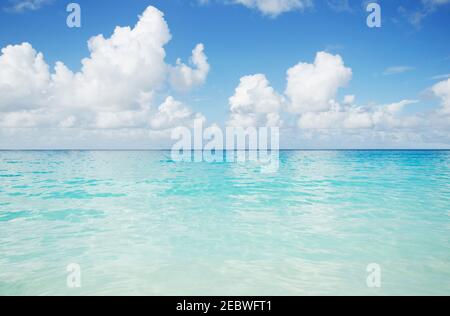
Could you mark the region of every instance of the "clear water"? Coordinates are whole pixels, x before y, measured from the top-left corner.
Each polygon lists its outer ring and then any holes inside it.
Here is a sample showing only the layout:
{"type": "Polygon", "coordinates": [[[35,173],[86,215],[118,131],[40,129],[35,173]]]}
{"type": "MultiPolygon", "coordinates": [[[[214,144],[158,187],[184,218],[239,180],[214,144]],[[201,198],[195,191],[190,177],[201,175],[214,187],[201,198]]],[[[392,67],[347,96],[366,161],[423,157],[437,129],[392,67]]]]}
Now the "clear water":
{"type": "Polygon", "coordinates": [[[45,152],[0,152],[0,295],[99,295],[114,294],[177,295],[349,295],[450,294],[450,151],[282,151],[279,173],[262,175],[258,166],[248,163],[172,163],[168,152],[101,152],[49,151],[45,152]],[[66,266],[75,262],[81,266],[81,288],[68,289],[66,266]],[[368,288],[366,266],[375,262],[381,266],[381,288],[368,288]]]}

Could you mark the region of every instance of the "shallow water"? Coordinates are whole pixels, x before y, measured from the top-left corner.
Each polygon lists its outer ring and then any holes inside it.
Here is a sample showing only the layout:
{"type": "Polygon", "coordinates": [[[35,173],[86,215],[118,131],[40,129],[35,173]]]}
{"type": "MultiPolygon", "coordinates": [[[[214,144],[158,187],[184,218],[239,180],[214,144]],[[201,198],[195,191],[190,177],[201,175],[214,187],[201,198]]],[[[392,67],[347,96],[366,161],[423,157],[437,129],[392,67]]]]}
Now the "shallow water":
{"type": "Polygon", "coordinates": [[[174,295],[273,295],[354,294],[359,295],[450,294],[450,151],[282,151],[279,171],[274,174],[262,174],[258,165],[247,163],[173,163],[168,152],[107,152],[73,151],[21,152],[0,152],[0,295],[95,295],[118,294],[174,295]],[[376,262],[381,268],[381,288],[369,288],[366,283],[367,265],[376,262]],[[76,262],[81,268],[81,288],[70,289],[67,285],[67,266],[76,262]]]}

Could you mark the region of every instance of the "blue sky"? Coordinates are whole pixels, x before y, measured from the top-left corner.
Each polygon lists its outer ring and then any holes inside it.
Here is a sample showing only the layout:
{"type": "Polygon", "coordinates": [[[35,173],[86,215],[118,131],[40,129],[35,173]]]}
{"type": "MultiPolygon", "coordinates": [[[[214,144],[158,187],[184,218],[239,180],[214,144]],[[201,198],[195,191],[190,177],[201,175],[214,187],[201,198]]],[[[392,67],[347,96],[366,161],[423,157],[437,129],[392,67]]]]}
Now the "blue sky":
{"type": "Polygon", "coordinates": [[[178,57],[187,62],[196,43],[203,43],[210,68],[207,78],[203,84],[187,92],[175,91],[169,87],[167,93],[186,103],[195,111],[201,112],[211,122],[223,123],[230,112],[229,100],[243,76],[260,73],[265,75],[273,88],[282,95],[286,85],[286,70],[300,62],[312,63],[317,52],[324,51],[334,55],[339,54],[353,73],[351,81],[337,92],[336,99],[341,99],[346,95],[355,95],[357,103],[362,106],[394,103],[403,100],[419,100],[408,108],[405,113],[423,112],[439,106],[441,100],[430,94],[429,89],[450,73],[450,4],[431,5],[432,0],[379,1],[382,8],[382,28],[370,28],[366,26],[367,13],[362,1],[350,1],[350,6],[343,6],[346,1],[317,0],[310,6],[302,10],[294,10],[274,16],[268,15],[253,7],[221,1],[171,0],[158,1],[136,0],[104,0],[78,0],[82,10],[82,28],[69,28],[65,25],[67,1],[57,0],[44,3],[40,6],[18,12],[13,10],[14,1],[2,0],[0,15],[0,47],[27,42],[31,44],[35,50],[44,54],[46,62],[52,69],[56,61],[61,61],[73,72],[81,70],[81,59],[90,56],[86,43],[93,35],[102,34],[107,38],[111,36],[115,26],[135,26],[138,17],[150,4],[164,13],[172,38],[165,47],[167,64],[175,64],[178,57]],[[420,22],[412,18],[418,15],[422,16],[420,22]]]}

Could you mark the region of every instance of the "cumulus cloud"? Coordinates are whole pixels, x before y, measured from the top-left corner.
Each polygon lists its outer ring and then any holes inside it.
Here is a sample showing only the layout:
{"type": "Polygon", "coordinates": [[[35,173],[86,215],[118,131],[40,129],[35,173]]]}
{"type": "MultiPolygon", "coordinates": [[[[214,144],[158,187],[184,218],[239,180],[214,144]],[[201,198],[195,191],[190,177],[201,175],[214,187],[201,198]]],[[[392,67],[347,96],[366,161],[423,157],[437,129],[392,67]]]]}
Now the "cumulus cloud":
{"type": "MultiPolygon", "coordinates": [[[[283,112],[288,112],[296,114],[323,112],[329,110],[333,105],[336,94],[339,88],[345,86],[350,80],[352,76],[352,71],[344,65],[342,58],[338,55],[334,55],[324,52],[319,52],[316,56],[314,63],[299,63],[287,71],[287,85],[284,95],[277,93],[271,86],[265,75],[259,74],[242,77],[234,95],[229,99],[230,113],[229,125],[246,127],[251,126],[281,126],[283,112]]],[[[344,104],[349,105],[354,102],[356,96],[350,95],[345,97],[344,104]]]]}
{"type": "Polygon", "coordinates": [[[258,126],[280,126],[280,120],[279,112],[283,103],[283,99],[271,86],[265,75],[261,74],[242,77],[234,95],[229,100],[231,114],[228,125],[241,127],[258,126]]]}
{"type": "Polygon", "coordinates": [[[43,53],[37,53],[30,44],[26,43],[16,46],[8,46],[1,50],[0,61],[0,111],[10,111],[37,108],[45,105],[45,100],[50,80],[49,66],[44,61],[43,53]]]}
{"type": "Polygon", "coordinates": [[[300,63],[291,68],[287,72],[287,87],[285,93],[291,102],[290,109],[292,112],[299,113],[323,111],[329,108],[329,101],[335,96],[338,89],[347,85],[352,77],[352,70],[344,65],[342,58],[338,55],[334,55],[324,52],[318,52],[313,64],[305,63],[300,63]]]}
{"type": "Polygon", "coordinates": [[[192,52],[192,56],[190,60],[191,65],[196,68],[192,68],[182,63],[180,59],[177,60],[176,66],[171,68],[170,75],[170,81],[172,85],[175,89],[183,91],[188,90],[196,86],[202,85],[205,81],[210,69],[210,65],[208,63],[207,58],[204,52],[204,44],[198,44],[192,52]]]}
{"type": "Polygon", "coordinates": [[[188,120],[192,122],[192,118],[199,119],[206,121],[203,115],[199,113],[195,114],[187,107],[182,103],[169,96],[159,107],[157,113],[152,117],[150,121],[150,125],[153,129],[157,130],[170,128],[185,125],[188,120]]]}
{"type": "Polygon", "coordinates": [[[341,102],[337,101],[338,90],[347,85],[352,78],[352,70],[345,66],[342,57],[319,51],[313,63],[300,63],[288,70],[285,94],[280,94],[271,87],[265,75],[261,74],[242,77],[240,82],[229,102],[230,112],[229,125],[245,127],[250,126],[272,126],[281,126],[282,146],[293,148],[322,148],[327,146],[331,148],[366,148],[368,143],[376,147],[398,148],[411,147],[443,148],[449,143],[450,117],[450,79],[438,83],[430,89],[435,96],[441,100],[441,106],[437,109],[430,109],[423,112],[405,111],[406,107],[416,104],[418,100],[404,100],[388,104],[357,105],[355,95],[345,95],[341,102]],[[276,119],[270,121],[269,116],[276,119]]]}
{"type": "Polygon", "coordinates": [[[66,128],[106,129],[129,128],[152,128],[160,130],[170,128],[174,123],[187,124],[197,116],[185,105],[176,101],[170,96],[158,109],[154,109],[155,96],[164,94],[163,88],[169,81],[170,74],[180,72],[176,84],[185,89],[201,84],[205,81],[209,68],[203,45],[199,44],[193,51],[192,62],[196,69],[180,64],[174,67],[165,63],[165,47],[172,37],[162,12],[151,6],[145,10],[134,27],[116,27],[111,37],[106,38],[102,35],[92,37],[88,42],[90,56],[82,60],[82,66],[80,72],[72,72],[63,62],[57,62],[53,71],[50,71],[42,53],[37,53],[29,43],[8,46],[1,51],[0,62],[0,112],[4,112],[0,118],[0,126],[21,128],[42,126],[66,128]]]}
{"type": "MultiPolygon", "coordinates": [[[[242,77],[234,95],[229,99],[230,113],[229,125],[246,127],[251,126],[281,126],[283,111],[294,113],[322,112],[331,108],[331,104],[339,88],[345,86],[350,80],[352,76],[352,71],[344,65],[342,58],[338,55],[334,55],[324,52],[318,52],[313,64],[303,63],[298,64],[287,71],[287,86],[284,95],[277,93],[271,86],[265,75],[259,74],[242,77]]],[[[355,96],[346,96],[344,103],[354,103],[355,96]]]]}
{"type": "Polygon", "coordinates": [[[134,28],[126,27],[116,27],[112,36],[106,39],[101,35],[93,37],[88,42],[90,57],[82,60],[82,70],[78,73],[72,73],[63,63],[57,63],[52,79],[52,85],[56,88],[56,92],[70,97],[62,100],[68,102],[67,106],[79,106],[91,108],[123,110],[137,108],[142,93],[149,93],[155,90],[164,82],[166,74],[165,53],[164,46],[171,38],[170,32],[161,12],[150,6],[143,14],[134,28]]]}
{"type": "Polygon", "coordinates": [[[303,10],[314,5],[312,0],[234,0],[233,2],[237,4],[241,4],[249,8],[255,9],[259,10],[262,14],[270,16],[275,17],[283,13],[296,10],[303,10]]]}

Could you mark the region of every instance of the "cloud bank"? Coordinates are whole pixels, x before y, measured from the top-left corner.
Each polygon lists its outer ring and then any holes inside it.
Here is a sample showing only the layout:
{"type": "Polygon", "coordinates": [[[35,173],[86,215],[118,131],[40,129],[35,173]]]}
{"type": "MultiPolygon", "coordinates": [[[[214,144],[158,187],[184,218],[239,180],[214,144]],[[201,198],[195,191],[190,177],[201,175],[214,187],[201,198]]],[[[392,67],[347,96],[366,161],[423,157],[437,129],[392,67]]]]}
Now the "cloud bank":
{"type": "Polygon", "coordinates": [[[353,73],[352,69],[346,66],[341,56],[319,51],[312,63],[301,62],[286,71],[286,88],[283,94],[274,90],[264,74],[251,75],[242,77],[234,95],[229,99],[230,113],[228,124],[234,126],[269,126],[274,125],[282,127],[282,133],[289,142],[284,147],[341,148],[366,148],[367,144],[376,144],[380,147],[446,147],[450,142],[450,79],[439,82],[430,88],[431,93],[440,100],[440,107],[412,114],[407,114],[407,108],[419,102],[418,100],[403,100],[389,104],[370,105],[364,106],[355,104],[356,99],[355,95],[346,95],[341,102],[337,98],[340,89],[347,86],[351,80],[353,73]]]}
{"type": "MultiPolygon", "coordinates": [[[[184,62],[180,59],[173,65],[167,63],[165,47],[172,37],[162,12],[150,6],[143,13],[134,27],[117,27],[109,38],[99,35],[92,37],[88,42],[89,56],[81,61],[82,68],[76,73],[59,61],[52,67],[46,62],[43,54],[35,50],[31,44],[9,45],[0,51],[0,148],[64,148],[79,148],[88,143],[95,148],[127,148],[166,147],[171,128],[182,125],[191,127],[195,118],[207,121],[205,117],[171,95],[172,90],[186,92],[205,83],[210,69],[204,45],[200,43],[195,46],[188,61],[184,62]]],[[[340,56],[319,51],[311,62],[299,62],[286,70],[286,82],[284,91],[275,91],[265,73],[243,75],[229,100],[229,116],[226,120],[225,125],[245,127],[254,126],[282,126],[282,146],[292,148],[319,147],[340,148],[365,148],[369,143],[374,147],[447,147],[450,143],[450,79],[446,78],[429,88],[429,93],[439,101],[439,106],[419,111],[409,111],[419,101],[415,100],[396,100],[390,104],[357,104],[357,97],[353,94],[344,95],[342,90],[351,84],[353,71],[340,56]]]]}
{"type": "Polygon", "coordinates": [[[134,27],[117,27],[110,38],[106,38],[102,35],[92,37],[88,42],[90,56],[82,60],[82,66],[80,72],[74,72],[61,62],[57,62],[52,71],[46,62],[42,53],[38,52],[28,43],[7,46],[1,50],[0,61],[0,128],[37,128],[42,127],[81,128],[89,130],[108,129],[121,129],[166,130],[175,125],[189,125],[194,118],[201,116],[169,95],[159,107],[154,101],[167,93],[167,87],[185,90],[201,85],[205,81],[209,71],[209,67],[203,44],[198,44],[194,50],[191,59],[192,68],[179,62],[174,66],[166,64],[164,47],[172,38],[162,12],[151,6],[145,10],[134,27]]]}

